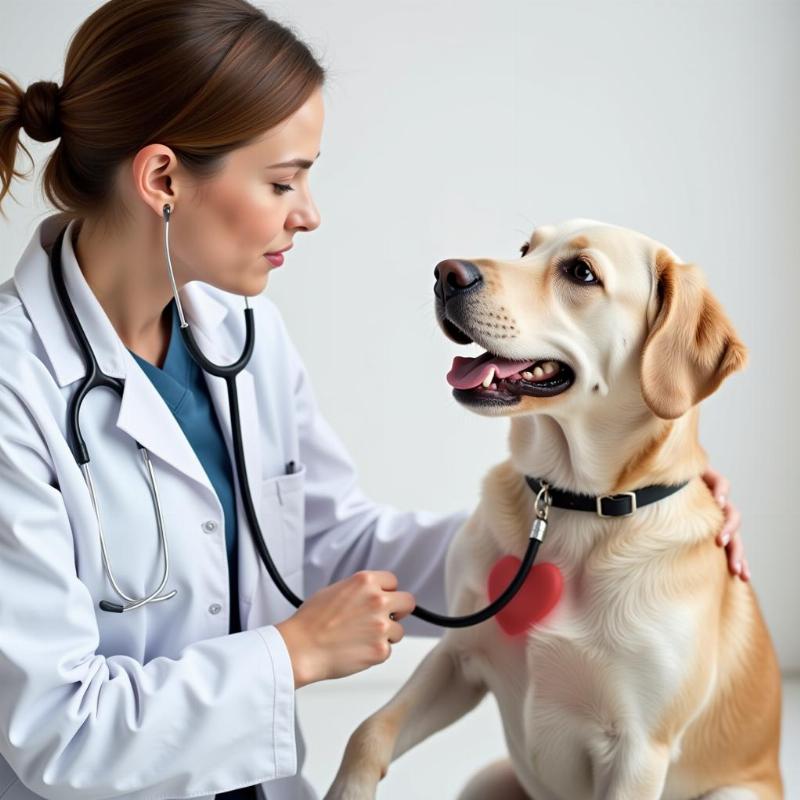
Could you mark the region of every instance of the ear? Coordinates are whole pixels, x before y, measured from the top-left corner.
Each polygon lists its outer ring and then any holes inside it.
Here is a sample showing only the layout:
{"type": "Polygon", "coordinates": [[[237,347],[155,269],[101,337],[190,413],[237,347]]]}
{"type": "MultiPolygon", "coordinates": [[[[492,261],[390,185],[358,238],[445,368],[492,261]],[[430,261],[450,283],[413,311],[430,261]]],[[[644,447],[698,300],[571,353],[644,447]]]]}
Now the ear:
{"type": "Polygon", "coordinates": [[[661,305],[645,342],[641,357],[641,382],[643,398],[654,413],[663,419],[673,419],[681,416],[690,408],[714,392],[728,375],[745,366],[748,356],[747,348],[738,338],[720,304],[707,288],[701,272],[695,265],[677,262],[663,247],[655,255],[655,269],[661,305]]]}

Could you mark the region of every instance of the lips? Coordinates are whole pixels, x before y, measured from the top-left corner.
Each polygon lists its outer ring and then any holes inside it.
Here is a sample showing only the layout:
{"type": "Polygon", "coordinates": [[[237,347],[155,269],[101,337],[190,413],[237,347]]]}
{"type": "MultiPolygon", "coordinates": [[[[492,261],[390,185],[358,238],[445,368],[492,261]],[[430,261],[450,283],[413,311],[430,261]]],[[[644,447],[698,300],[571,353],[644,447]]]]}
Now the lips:
{"type": "Polygon", "coordinates": [[[290,249],[293,245],[291,244],[282,250],[265,253],[264,256],[273,267],[280,267],[284,262],[284,253],[290,249]]]}
{"type": "Polygon", "coordinates": [[[293,247],[293,244],[291,244],[285,248],[281,250],[276,251],[272,251],[264,253],[265,256],[276,255],[278,255],[285,252],[289,250],[293,247]]]}

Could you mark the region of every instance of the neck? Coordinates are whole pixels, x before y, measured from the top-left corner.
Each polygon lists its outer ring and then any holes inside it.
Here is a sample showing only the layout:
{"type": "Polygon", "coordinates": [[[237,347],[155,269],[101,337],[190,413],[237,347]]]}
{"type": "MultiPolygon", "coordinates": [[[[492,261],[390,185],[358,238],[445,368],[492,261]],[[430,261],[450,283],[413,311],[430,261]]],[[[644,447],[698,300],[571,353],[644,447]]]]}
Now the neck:
{"type": "Polygon", "coordinates": [[[145,232],[121,233],[111,236],[93,227],[89,220],[79,220],[73,244],[77,260],[83,275],[121,340],[127,348],[153,363],[162,364],[169,341],[170,319],[164,312],[173,296],[158,230],[152,228],[145,232]]]}
{"type": "Polygon", "coordinates": [[[659,419],[642,403],[635,418],[618,406],[607,418],[571,416],[567,419],[541,414],[513,417],[511,421],[511,462],[520,473],[544,479],[557,488],[591,495],[612,494],[654,484],[674,484],[689,480],[702,473],[707,463],[707,455],[699,443],[697,430],[699,410],[696,405],[680,418],[673,420],[659,419]]]}

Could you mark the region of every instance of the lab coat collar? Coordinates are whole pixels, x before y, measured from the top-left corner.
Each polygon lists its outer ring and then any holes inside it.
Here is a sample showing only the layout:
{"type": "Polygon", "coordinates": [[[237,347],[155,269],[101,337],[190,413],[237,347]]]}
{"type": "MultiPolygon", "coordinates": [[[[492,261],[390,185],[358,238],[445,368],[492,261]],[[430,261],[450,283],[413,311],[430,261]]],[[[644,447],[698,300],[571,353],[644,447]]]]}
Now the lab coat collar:
{"type": "MultiPolygon", "coordinates": [[[[55,214],[41,222],[13,273],[16,289],[44,347],[57,382],[63,387],[82,378],[86,372],[83,361],[58,301],[50,267],[52,245],[64,225],[70,223],[62,244],[62,260],[65,283],[71,299],[101,369],[109,375],[126,380],[116,424],[149,450],[213,492],[208,476],[172,414],[150,381],[123,344],[81,271],[73,248],[72,236],[76,221],[63,214],[55,214]]],[[[215,333],[229,312],[226,305],[210,295],[200,281],[185,284],[179,291],[185,315],[199,344],[211,359],[221,363],[233,362],[239,355],[228,352],[215,333]]],[[[257,426],[255,395],[252,376],[244,369],[237,380],[242,410],[242,425],[257,426]]],[[[230,448],[231,437],[226,395],[223,380],[205,376],[218,411],[222,409],[223,429],[230,448]]],[[[260,475],[260,454],[251,446],[247,455],[248,472],[255,477],[260,475]]]]}
{"type": "MultiPolygon", "coordinates": [[[[86,281],[77,261],[72,238],[77,221],[60,212],[48,217],[40,223],[18,263],[14,275],[16,289],[41,340],[58,383],[62,388],[84,376],[85,370],[82,358],[59,305],[50,267],[52,246],[63,226],[69,224],[62,246],[62,259],[65,283],[71,299],[101,369],[109,375],[125,379],[132,366],[139,369],[112,326],[104,310],[86,281]]],[[[228,312],[227,306],[207,293],[200,282],[194,281],[185,285],[178,291],[185,315],[192,328],[202,329],[208,337],[213,338],[213,332],[223,321],[228,312]]]]}

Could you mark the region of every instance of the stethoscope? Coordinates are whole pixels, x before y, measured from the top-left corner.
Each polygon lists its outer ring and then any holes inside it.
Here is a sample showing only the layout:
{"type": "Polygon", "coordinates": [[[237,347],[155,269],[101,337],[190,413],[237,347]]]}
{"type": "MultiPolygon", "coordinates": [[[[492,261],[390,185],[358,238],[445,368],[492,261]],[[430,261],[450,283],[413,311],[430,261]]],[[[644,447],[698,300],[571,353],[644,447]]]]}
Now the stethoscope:
{"type": "MultiPolygon", "coordinates": [[[[144,463],[155,510],[160,543],[163,548],[163,575],[157,588],[150,594],[139,599],[128,596],[119,586],[113,575],[104,537],[98,504],[89,466],[90,457],[80,429],[80,409],[86,396],[94,387],[103,387],[113,390],[121,399],[124,389],[124,380],[107,375],[100,368],[70,299],[64,281],[61,257],[62,242],[66,231],[65,225],[54,243],[50,261],[58,299],[83,357],[86,373],[68,404],[67,431],[70,448],[82,472],[89,491],[98,526],[104,568],[114,589],[127,603],[121,604],[102,599],[98,606],[105,611],[119,613],[175,597],[177,590],[161,594],[169,578],[169,556],[156,480],[148,450],[135,440],[144,463]]],[[[244,310],[246,331],[244,347],[238,360],[228,366],[220,366],[208,360],[199,349],[184,315],[174,276],[169,249],[169,225],[172,209],[167,203],[163,206],[164,230],[164,249],[172,290],[180,320],[180,332],[192,359],[205,371],[226,381],[230,411],[235,465],[246,516],[255,547],[275,584],[287,600],[297,608],[304,602],[284,582],[267,549],[257,517],[249,485],[244,457],[236,381],[236,377],[249,362],[255,342],[255,328],[252,309],[246,296],[244,310]]],[[[484,609],[468,615],[452,617],[441,615],[417,606],[411,613],[420,619],[445,627],[467,627],[484,621],[498,612],[512,599],[524,582],[533,564],[539,547],[544,538],[551,499],[547,484],[543,482],[535,501],[535,518],[530,532],[528,546],[516,576],[500,596],[484,609]]]]}

